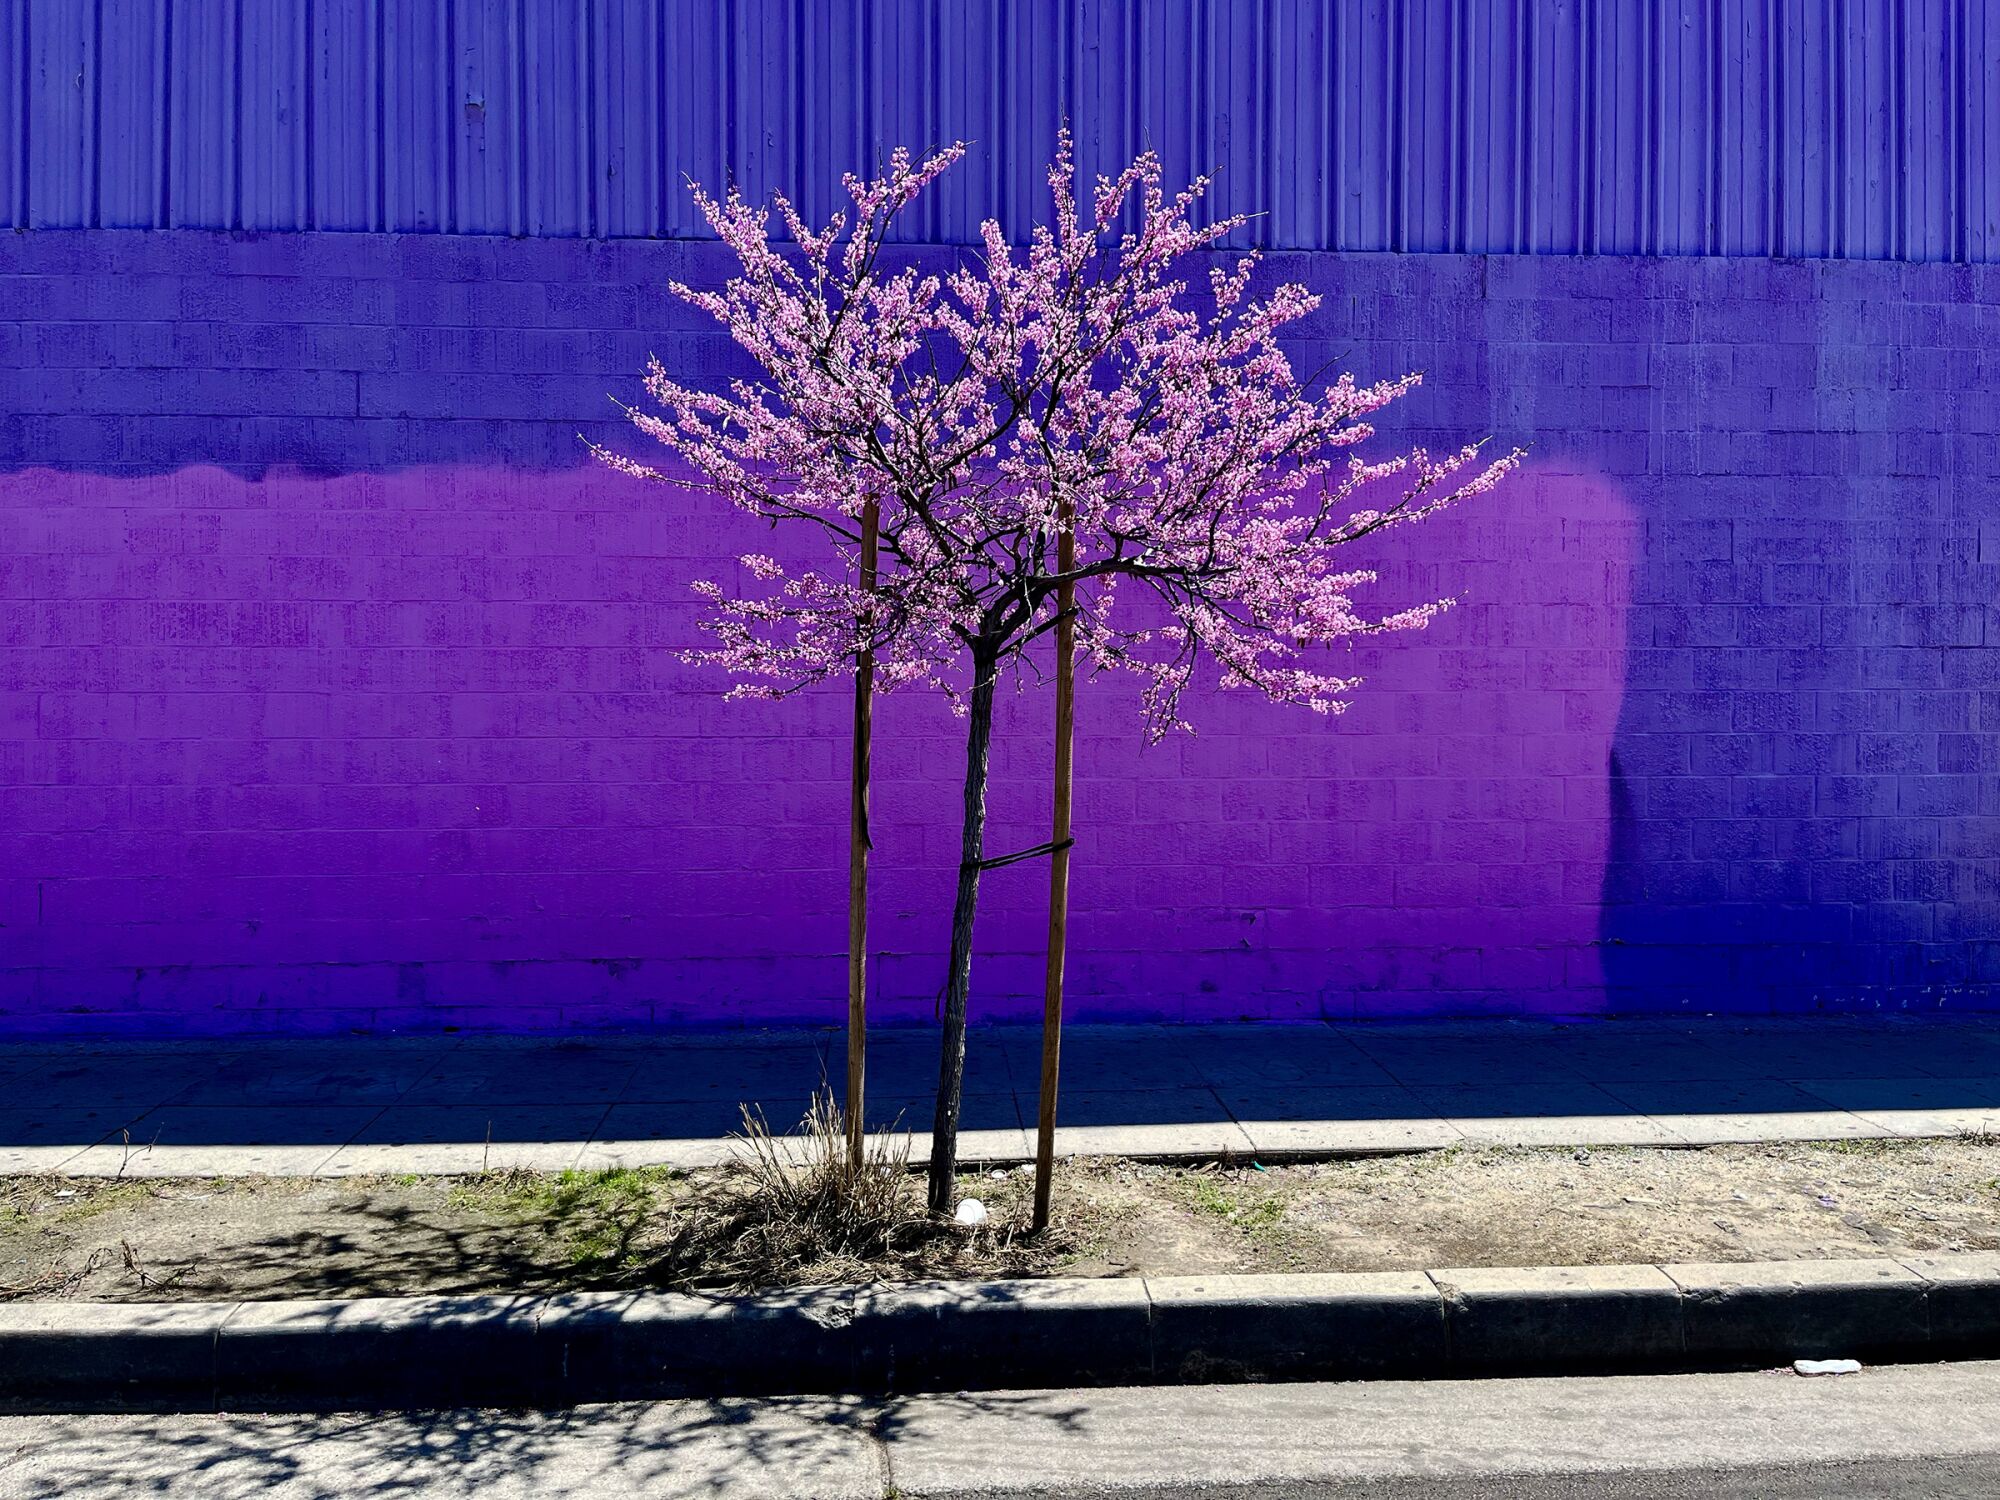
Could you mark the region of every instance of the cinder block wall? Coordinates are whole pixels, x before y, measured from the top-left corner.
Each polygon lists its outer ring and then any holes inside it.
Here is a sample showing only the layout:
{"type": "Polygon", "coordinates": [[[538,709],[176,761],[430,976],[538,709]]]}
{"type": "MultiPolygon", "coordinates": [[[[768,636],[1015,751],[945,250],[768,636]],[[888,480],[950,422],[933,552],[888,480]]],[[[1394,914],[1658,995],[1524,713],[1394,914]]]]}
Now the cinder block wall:
{"type": "MultiPolygon", "coordinates": [[[[383,235],[45,231],[0,235],[0,649],[0,1029],[150,1033],[833,1021],[843,1001],[846,698],[832,691],[778,706],[733,704],[673,654],[697,639],[687,584],[772,539],[699,495],[617,480],[586,465],[578,433],[623,441],[609,398],[632,399],[648,351],[715,378],[731,352],[668,301],[663,283],[722,274],[713,246],[383,235]]],[[[1147,748],[1123,684],[1091,682],[1082,695],[1073,988],[1077,1016],[1140,1019],[1984,1007],[2000,992],[2000,400],[2000,270],[1940,264],[1312,255],[1273,260],[1327,298],[1298,355],[1379,376],[1419,367],[1429,383],[1384,422],[1384,444],[1484,435],[1533,448],[1528,471],[1497,493],[1378,552],[1383,606],[1452,593],[1463,603],[1434,628],[1356,653],[1369,682],[1337,722],[1211,693],[1192,705],[1200,734],[1147,748]]],[[[931,701],[893,698],[878,729],[877,1014],[928,1020],[940,982],[961,769],[960,725],[931,701]]],[[[1021,1019],[1039,1004],[1042,866],[989,878],[974,1014],[1021,1019]]],[[[1046,838],[1046,693],[1004,699],[993,848],[1046,838]]]]}

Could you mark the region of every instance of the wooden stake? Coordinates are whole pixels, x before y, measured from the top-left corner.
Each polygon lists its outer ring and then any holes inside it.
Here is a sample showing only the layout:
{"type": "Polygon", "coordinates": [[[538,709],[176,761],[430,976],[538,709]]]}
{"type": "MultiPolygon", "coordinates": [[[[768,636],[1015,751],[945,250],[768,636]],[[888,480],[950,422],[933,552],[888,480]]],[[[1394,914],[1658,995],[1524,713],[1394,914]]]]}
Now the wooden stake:
{"type": "MultiPolygon", "coordinates": [[[[865,1142],[866,949],[867,929],[868,856],[872,845],[869,826],[872,735],[873,652],[864,647],[859,654],[855,682],[851,784],[851,816],[850,823],[848,1011],[845,1112],[849,1166],[858,1171],[863,1161],[865,1142]]],[[[878,580],[879,505],[871,499],[863,511],[860,568],[860,587],[873,592],[878,580]]]]}
{"type": "Polygon", "coordinates": [[[1065,961],[1070,849],[1072,834],[1072,754],[1074,723],[1074,585],[1067,576],[1075,569],[1073,514],[1065,499],[1059,516],[1058,570],[1064,577],[1057,590],[1058,621],[1055,634],[1056,698],[1051,873],[1042,1060],[1040,1083],[1033,1229],[1046,1229],[1050,1218],[1065,961]]]}

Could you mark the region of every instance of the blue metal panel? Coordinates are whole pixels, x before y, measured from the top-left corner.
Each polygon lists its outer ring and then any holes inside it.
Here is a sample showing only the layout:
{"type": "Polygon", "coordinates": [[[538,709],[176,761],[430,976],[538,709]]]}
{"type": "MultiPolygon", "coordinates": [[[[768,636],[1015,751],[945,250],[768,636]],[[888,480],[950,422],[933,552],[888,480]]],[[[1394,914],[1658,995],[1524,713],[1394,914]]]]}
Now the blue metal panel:
{"type": "Polygon", "coordinates": [[[307,60],[306,167],[310,180],[307,228],[353,231],[381,228],[378,135],[382,76],[381,57],[375,40],[382,15],[382,0],[311,0],[308,10],[307,60]]]}
{"type": "Polygon", "coordinates": [[[92,220],[98,123],[99,75],[95,8],[61,0],[27,0],[25,28],[26,151],[27,223],[30,227],[87,226],[92,220]]]}
{"type": "MultiPolygon", "coordinates": [[[[526,142],[523,133],[525,106],[520,82],[531,67],[545,88],[563,60],[550,49],[548,35],[559,18],[549,7],[537,7],[537,27],[521,26],[522,12],[511,0],[448,0],[449,51],[447,104],[454,169],[448,227],[459,233],[518,235],[525,232],[526,142]]],[[[565,232],[575,234],[574,223],[565,232]]]]}
{"type": "Polygon", "coordinates": [[[11,226],[27,223],[25,156],[26,151],[27,51],[27,0],[0,0],[0,213],[11,226]]]}
{"type": "MultiPolygon", "coordinates": [[[[804,175],[800,159],[798,73],[802,31],[792,5],[747,3],[729,6],[733,32],[724,107],[730,146],[730,169],[747,195],[760,198],[779,190],[795,192],[804,175]]],[[[921,70],[923,57],[906,36],[892,35],[887,44],[895,48],[893,67],[921,70]]]]}
{"type": "Polygon", "coordinates": [[[1943,87],[1943,59],[1939,51],[1944,0],[1908,0],[1903,55],[1904,70],[1903,157],[1907,186],[1904,258],[1934,260],[1936,247],[1947,240],[1949,206],[1945,192],[1951,131],[1938,106],[1949,107],[1943,87]]]}
{"type": "Polygon", "coordinates": [[[239,5],[233,0],[169,0],[166,34],[168,61],[162,110],[166,117],[166,227],[235,228],[242,227],[240,186],[242,162],[239,5]]]}
{"type": "MultiPolygon", "coordinates": [[[[1003,191],[1001,220],[1011,236],[1020,237],[1036,219],[1047,216],[1049,196],[1044,167],[1053,149],[1056,128],[1065,117],[1075,121],[1073,85],[1079,18],[1074,7],[1023,6],[1018,9],[1001,65],[1008,81],[1000,118],[1006,149],[998,153],[1003,191]]],[[[1205,117],[1205,99],[1187,106],[1187,123],[1191,130],[1196,119],[1205,117]]],[[[1202,56],[1202,49],[1188,44],[1188,57],[1202,56]]],[[[1191,7],[1205,14],[1206,4],[1191,7]]]]}
{"type": "Polygon", "coordinates": [[[664,58],[665,26],[661,8],[649,0],[597,0],[593,20],[589,69],[595,83],[591,119],[600,158],[596,233],[618,237],[652,236],[662,232],[668,195],[685,196],[678,183],[669,183],[659,83],[664,58]]]}
{"type": "Polygon", "coordinates": [[[447,30],[450,17],[448,0],[376,0],[384,12],[378,34],[380,58],[380,120],[381,228],[400,231],[440,231],[454,228],[448,210],[456,164],[454,118],[463,108],[452,80],[447,30]]]}
{"type": "Polygon", "coordinates": [[[664,0],[662,52],[654,83],[661,95],[664,137],[662,151],[667,169],[661,189],[664,209],[661,233],[678,238],[703,232],[685,185],[690,178],[719,189],[727,170],[732,139],[726,110],[727,82],[733,72],[731,60],[733,31],[717,0],[664,0]]]}
{"type": "Polygon", "coordinates": [[[161,222],[165,119],[157,106],[166,72],[167,0],[103,0],[99,30],[100,48],[96,214],[89,222],[99,227],[151,227],[161,222]]]}
{"type": "Polygon", "coordinates": [[[1334,236],[1334,249],[1390,248],[1395,237],[1395,213],[1388,175],[1379,168],[1398,151],[1401,82],[1396,39],[1400,29],[1390,21],[1395,9],[1387,0],[1367,0],[1361,5],[1341,8],[1341,72],[1335,91],[1341,107],[1341,178],[1344,188],[1341,217],[1334,236]]]}
{"type": "Polygon", "coordinates": [[[872,166],[890,146],[973,140],[973,155],[903,227],[909,239],[969,242],[990,212],[1018,236],[1044,209],[1043,169],[1058,120],[1071,119],[1086,172],[1113,171],[1143,145],[1160,150],[1174,176],[1213,173],[1215,209],[1258,214],[1239,241],[1299,249],[1840,256],[1985,261],[2000,256],[2000,7],[1983,0],[0,0],[0,222],[12,225],[386,229],[571,236],[680,236],[701,232],[682,179],[792,192],[815,220],[843,206],[839,174],[872,166]]]}
{"type": "Polygon", "coordinates": [[[308,129],[310,56],[306,23],[310,6],[300,4],[248,4],[240,10],[241,83],[236,126],[239,133],[242,178],[241,223],[248,229],[297,229],[311,226],[308,154],[308,129]]]}
{"type": "Polygon", "coordinates": [[[2000,8],[1978,4],[1969,9],[1969,34],[1963,65],[1968,81],[1965,115],[1968,151],[1964,170],[1968,208],[1966,259],[1984,262],[2000,259],[2000,8]]]}
{"type": "Polygon", "coordinates": [[[517,117],[521,122],[527,233],[595,237],[601,235],[602,170],[595,104],[599,86],[592,70],[602,66],[601,57],[591,45],[591,34],[596,28],[601,0],[584,0],[567,13],[536,12],[526,18],[527,53],[517,92],[517,117]]]}

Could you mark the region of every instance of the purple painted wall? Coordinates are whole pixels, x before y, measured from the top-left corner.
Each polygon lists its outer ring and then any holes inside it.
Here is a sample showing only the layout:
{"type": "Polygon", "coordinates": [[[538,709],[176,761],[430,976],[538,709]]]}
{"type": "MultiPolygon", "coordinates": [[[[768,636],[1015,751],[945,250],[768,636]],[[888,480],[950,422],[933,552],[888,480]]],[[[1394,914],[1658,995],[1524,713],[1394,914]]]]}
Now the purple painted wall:
{"type": "MultiPolygon", "coordinates": [[[[990,212],[1024,227],[1057,119],[1072,118],[1087,171],[1156,145],[1175,175],[1217,170],[1217,204],[1328,299],[1300,354],[1373,375],[1427,371],[1386,438],[1532,443],[1528,474],[1382,556],[1384,604],[1451,591],[1467,602],[1430,633],[1366,655],[1370,685],[1337,725],[1223,696],[1197,706],[1202,735],[1143,752],[1125,700],[1099,685],[1083,698],[1074,987],[1078,1014],[1179,1017],[1988,1005],[2000,997],[2000,592],[2000,13],[1976,0],[441,0],[0,0],[0,227],[0,487],[0,1029],[198,1030],[832,1019],[842,990],[844,705],[837,693],[779,709],[729,705],[672,657],[693,635],[687,587],[753,539],[735,517],[583,468],[579,430],[602,436],[648,351],[720,377],[732,353],[665,299],[664,280],[720,275],[693,222],[680,174],[796,190],[815,213],[887,143],[979,143],[909,228],[938,257],[990,212]]],[[[876,1012],[930,1016],[955,837],[958,727],[932,704],[902,699],[883,710],[876,1012]]],[[[976,981],[981,1015],[1022,1015],[1038,1003],[1041,882],[1031,865],[992,879],[976,981]]],[[[1010,702],[997,762],[995,847],[1041,840],[1045,700],[1010,702]]]]}
{"type": "MultiPolygon", "coordinates": [[[[598,434],[649,350],[721,374],[730,355],[668,304],[661,283],[720,271],[704,245],[433,236],[38,231],[0,237],[0,743],[0,1028],[180,1031],[833,1020],[842,996],[845,701],[835,693],[779,707],[728,703],[670,654],[693,635],[685,583],[726,563],[751,534],[704,499],[624,483],[582,465],[578,431],[598,434]]],[[[1366,653],[1367,688],[1337,724],[1219,694],[1194,705],[1201,735],[1145,751],[1120,690],[1082,695],[1074,1013],[1179,1018],[1989,1005],[2000,995],[2000,549],[2000,270],[1891,263],[1311,255],[1279,265],[1328,295],[1302,356],[1337,353],[1360,374],[1427,371],[1386,441],[1483,433],[1534,445],[1529,472],[1468,512],[1407,533],[1383,562],[1382,601],[1455,591],[1466,603],[1429,632],[1366,653]]],[[[879,728],[876,1013],[928,1019],[940,978],[960,757],[957,724],[926,700],[895,698],[879,728]]],[[[993,876],[975,979],[975,1014],[1023,1017],[1039,1000],[1042,874],[1032,865],[993,876]]],[[[1007,701],[996,763],[997,849],[1044,838],[1046,697],[1007,701]]]]}

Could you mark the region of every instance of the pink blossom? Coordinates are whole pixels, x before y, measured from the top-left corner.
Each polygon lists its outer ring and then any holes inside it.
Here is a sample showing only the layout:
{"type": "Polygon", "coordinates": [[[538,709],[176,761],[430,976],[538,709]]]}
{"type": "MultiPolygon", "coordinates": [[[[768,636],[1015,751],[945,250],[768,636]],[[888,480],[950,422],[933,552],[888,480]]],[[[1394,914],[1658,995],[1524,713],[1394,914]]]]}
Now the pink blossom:
{"type": "Polygon", "coordinates": [[[759,554],[741,561],[762,592],[745,597],[702,583],[716,645],[692,657],[731,672],[741,693],[773,697],[851,669],[861,649],[873,648],[879,690],[926,684],[960,698],[967,660],[978,674],[1018,656],[1053,624],[1058,528],[1075,530],[1079,649],[1091,669],[1136,674],[1153,733],[1183,726],[1179,703],[1204,660],[1226,685],[1325,713],[1339,712],[1359,682],[1318,659],[1355,636],[1424,627],[1449,600],[1370,615],[1354,599],[1374,578],[1340,549],[1487,491],[1520,461],[1518,452],[1487,461],[1476,444],[1440,456],[1417,450],[1369,461],[1342,452],[1372,436],[1371,417],[1419,384],[1415,374],[1368,384],[1300,379],[1278,339],[1319,302],[1296,284],[1254,295],[1255,255],[1224,259],[1212,248],[1242,221],[1195,222],[1207,182],[1167,195],[1158,158],[1148,152],[1080,198],[1068,132],[1048,173],[1053,213],[1019,246],[988,221],[980,249],[944,275],[884,266],[885,238],[894,219],[965,152],[958,144],[919,161],[899,149],[880,178],[844,180],[853,209],[814,229],[781,197],[769,209],[696,190],[697,205],[740,268],[720,289],[673,291],[720,322],[760,372],[719,392],[684,385],[655,361],[644,378],[653,409],[632,409],[632,422],[678,461],[674,472],[598,450],[623,472],[699,483],[760,518],[813,523],[833,544],[823,567],[798,572],[759,554]],[[873,595],[855,583],[860,518],[871,501],[879,507],[882,572],[873,595]],[[790,245],[772,245],[774,211],[790,245]]]}

